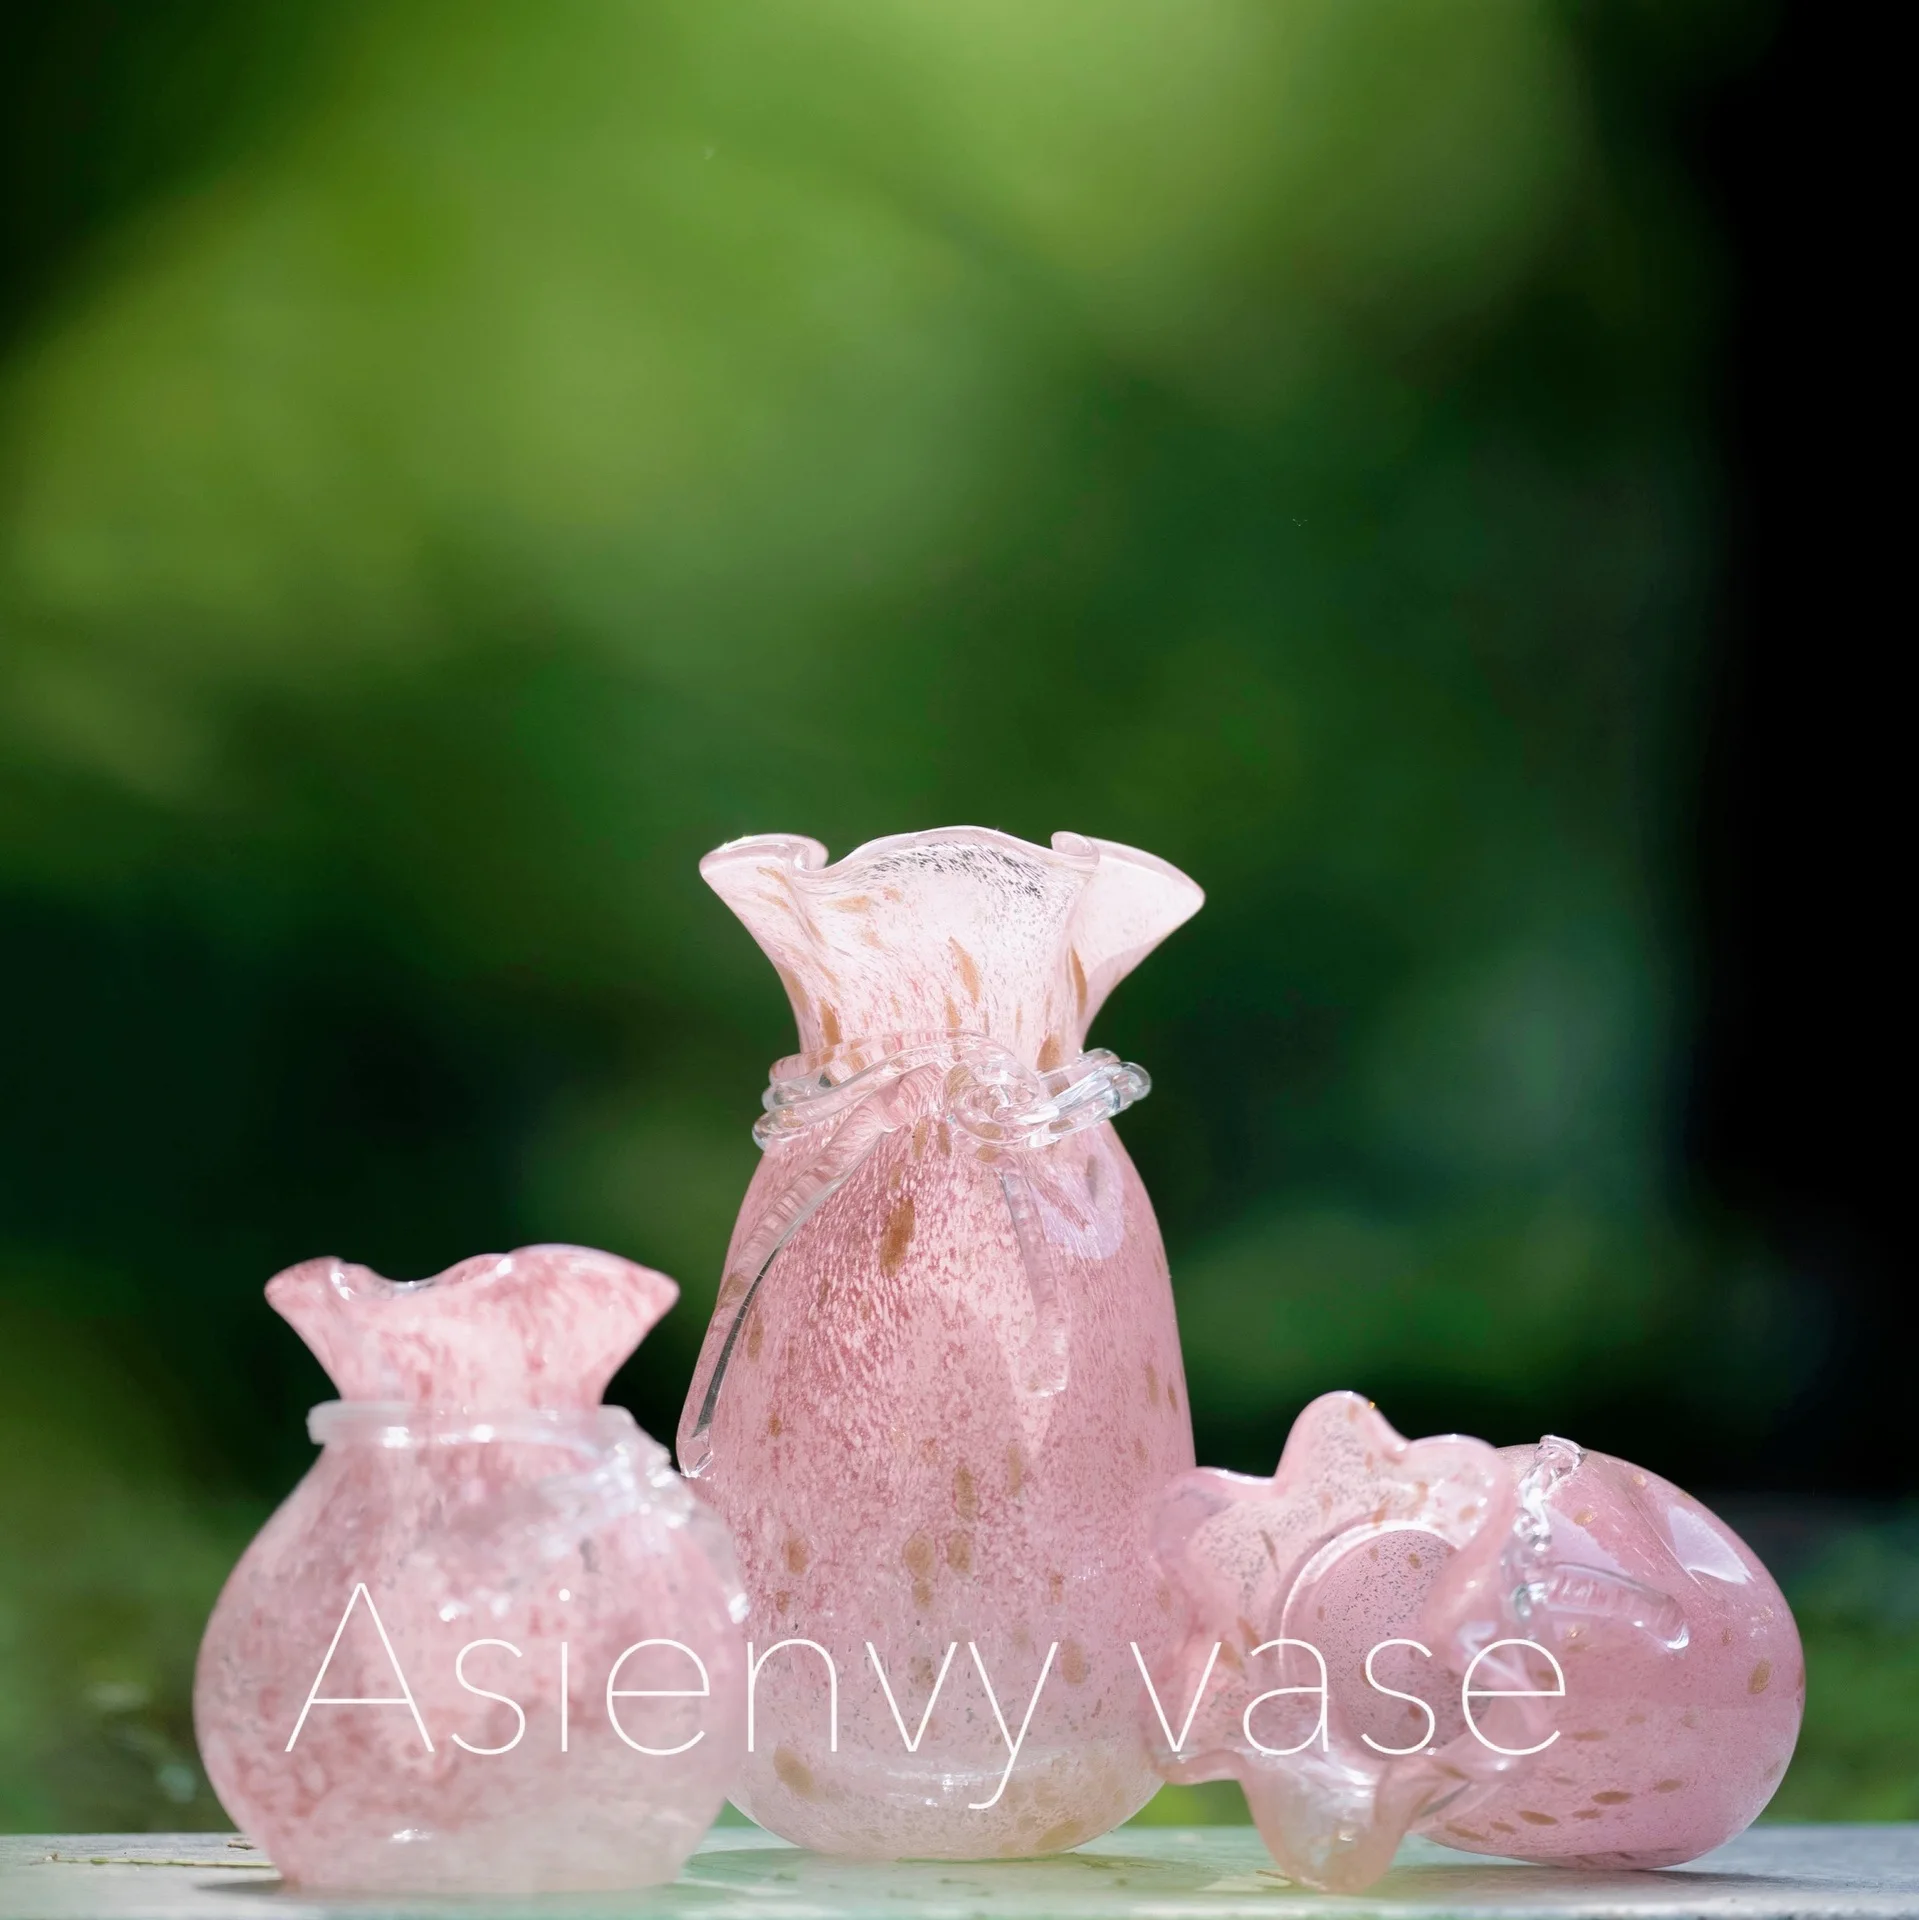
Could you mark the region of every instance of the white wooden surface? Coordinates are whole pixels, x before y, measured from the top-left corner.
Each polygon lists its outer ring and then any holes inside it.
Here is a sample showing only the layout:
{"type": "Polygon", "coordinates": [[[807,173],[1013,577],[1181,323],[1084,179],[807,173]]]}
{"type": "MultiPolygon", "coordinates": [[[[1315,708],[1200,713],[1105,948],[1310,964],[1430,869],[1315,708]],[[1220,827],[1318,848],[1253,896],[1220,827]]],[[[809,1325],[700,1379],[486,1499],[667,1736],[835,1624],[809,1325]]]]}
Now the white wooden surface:
{"type": "Polygon", "coordinates": [[[1314,1894],[1282,1882],[1250,1828],[1125,1828],[1072,1854],[1029,1862],[867,1864],[808,1855],[753,1829],[716,1829],[674,1886],[633,1893],[505,1901],[401,1901],[318,1897],[285,1887],[245,1844],[220,1835],[0,1836],[0,1920],[400,1920],[400,1916],[524,1915],[556,1920],[681,1916],[709,1920],[864,1920],[874,1916],[924,1916],[928,1920],[995,1920],[1001,1916],[1173,1920],[1195,1917],[1394,1916],[1410,1920],[1535,1915],[1571,1920],[1645,1916],[1668,1920],[1840,1920],[1840,1916],[1919,1916],[1919,1826],[1762,1826],[1692,1866],[1642,1874],[1573,1872],[1488,1861],[1409,1841],[1392,1873],[1369,1894],[1347,1898],[1314,1894]]]}

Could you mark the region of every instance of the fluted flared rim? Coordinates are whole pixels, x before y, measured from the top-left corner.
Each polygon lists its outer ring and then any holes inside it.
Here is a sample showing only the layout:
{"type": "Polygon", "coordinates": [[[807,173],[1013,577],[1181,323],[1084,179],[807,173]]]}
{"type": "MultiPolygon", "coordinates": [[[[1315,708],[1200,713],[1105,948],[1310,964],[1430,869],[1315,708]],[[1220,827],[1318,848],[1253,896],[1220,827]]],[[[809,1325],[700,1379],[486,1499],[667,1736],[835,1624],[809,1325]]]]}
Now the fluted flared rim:
{"type": "Polygon", "coordinates": [[[865,867],[894,854],[926,848],[977,846],[1089,878],[1106,859],[1151,870],[1202,899],[1204,893],[1188,875],[1158,856],[1120,842],[1100,839],[1070,830],[1057,830],[1046,847],[995,828],[962,825],[883,836],[864,842],[834,861],[823,843],[807,835],[777,833],[749,835],[723,843],[702,858],[699,869],[704,877],[735,863],[774,861],[795,884],[829,889],[841,885],[865,867]]]}

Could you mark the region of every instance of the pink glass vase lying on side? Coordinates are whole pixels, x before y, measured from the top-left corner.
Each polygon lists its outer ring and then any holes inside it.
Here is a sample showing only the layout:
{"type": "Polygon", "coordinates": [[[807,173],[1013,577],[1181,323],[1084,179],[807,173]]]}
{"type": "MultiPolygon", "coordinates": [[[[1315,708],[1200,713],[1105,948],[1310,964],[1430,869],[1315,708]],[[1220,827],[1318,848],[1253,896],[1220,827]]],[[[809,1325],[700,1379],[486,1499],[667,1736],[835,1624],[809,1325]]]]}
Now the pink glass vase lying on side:
{"type": "Polygon", "coordinates": [[[1164,863],[1124,847],[1058,834],[1050,849],[965,827],[877,840],[831,866],[818,843],[786,837],[737,841],[708,857],[701,870],[780,970],[799,1028],[801,1052],[775,1067],[757,1135],[766,1154],[746,1197],[680,1431],[680,1459],[731,1525],[754,1610],[754,1741],[735,1798],[760,1823],[801,1845],[869,1856],[985,1857],[1053,1852],[1107,1831],[1142,1805],[1158,1784],[1133,1718],[1140,1682],[1130,1643],[1159,1650],[1170,1629],[1170,1600],[1150,1569],[1147,1526],[1155,1492],[1193,1456],[1166,1262],[1147,1195],[1108,1121],[1148,1088],[1143,1072],[1084,1046],[1084,1031],[1112,986],[1202,902],[1198,888],[1164,863]]]}
{"type": "Polygon", "coordinates": [[[1584,1866],[1653,1867],[1695,1858],[1748,1826],[1775,1790],[1796,1742],[1805,1682],[1797,1630],[1775,1583],[1722,1522],[1657,1476],[1556,1438],[1502,1452],[1458,1435],[1407,1443],[1358,1395],[1327,1394],[1300,1414],[1272,1480],[1195,1470],[1170,1486],[1157,1519],[1157,1554],[1181,1602],[1183,1639],[1155,1673],[1156,1708],[1146,1720],[1165,1777],[1179,1781],[1237,1777],[1268,1848],[1290,1878],[1335,1891],[1357,1891],[1383,1872],[1409,1829],[1462,1849],[1584,1866]]]}
{"type": "Polygon", "coordinates": [[[724,1531],[623,1409],[597,1404],[611,1373],[677,1295],[670,1279],[611,1256],[562,1246],[471,1259],[432,1280],[403,1284],[327,1259],[277,1275],[267,1296],[324,1363],[345,1398],[316,1408],[309,1424],[323,1454],[235,1567],[212,1614],[199,1655],[194,1712],[202,1757],[224,1807],[292,1882],[329,1889],[421,1893],[625,1888],[671,1879],[718,1813],[744,1745],[742,1599],[724,1531]]]}

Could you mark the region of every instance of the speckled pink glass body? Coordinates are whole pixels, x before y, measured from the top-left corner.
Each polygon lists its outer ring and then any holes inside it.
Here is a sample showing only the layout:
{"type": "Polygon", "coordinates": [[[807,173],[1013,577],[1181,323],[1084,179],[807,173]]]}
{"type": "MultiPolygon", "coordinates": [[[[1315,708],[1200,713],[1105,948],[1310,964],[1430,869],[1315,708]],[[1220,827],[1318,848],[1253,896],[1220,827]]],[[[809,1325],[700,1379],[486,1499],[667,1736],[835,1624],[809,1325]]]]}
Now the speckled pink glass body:
{"type": "Polygon", "coordinates": [[[1202,902],[1192,882],[1147,854],[1062,834],[1046,849],[982,829],[954,829],[875,841],[832,866],[816,842],[782,837],[733,842],[701,868],[780,970],[800,1031],[801,1053],[776,1067],[758,1134],[766,1154],[746,1198],[680,1433],[680,1458],[734,1530],[759,1650],[801,1636],[829,1652],[838,1674],[838,1745],[833,1749],[824,1659],[803,1648],[773,1654],[758,1676],[754,1748],[734,1796],[755,1820],[801,1845],[872,1856],[984,1857],[1052,1852],[1111,1829],[1158,1785],[1133,1713],[1141,1684],[1128,1643],[1162,1647],[1171,1603],[1150,1568],[1147,1529],[1154,1494],[1192,1461],[1191,1429],[1164,1254],[1147,1195],[1107,1119],[1146,1090],[1145,1075],[1104,1053],[1082,1053],[1084,1031],[1112,986],[1202,902]],[[1016,1764],[1008,1751],[1039,1688],[1016,1764]]]}
{"type": "Polygon", "coordinates": [[[1803,1650],[1789,1607],[1761,1561],[1715,1514],[1663,1478],[1621,1460],[1550,1436],[1534,1446],[1501,1449],[1521,1503],[1511,1617],[1555,1649],[1565,1667],[1567,1693],[1551,1723],[1564,1736],[1521,1775],[1463,1811],[1427,1821],[1421,1830],[1453,1847],[1575,1865],[1651,1867],[1689,1861],[1739,1833],[1759,1815],[1781,1781],[1796,1743],[1806,1697],[1803,1650]]]}
{"type": "Polygon", "coordinates": [[[1358,1395],[1328,1394],[1304,1410],[1271,1481],[1204,1470],[1169,1487],[1157,1521],[1156,1550],[1180,1601],[1184,1638],[1156,1674],[1169,1723],[1147,1722],[1165,1776],[1178,1781],[1238,1777],[1275,1861],[1295,1880],[1346,1892],[1381,1874],[1409,1828],[1460,1849],[1586,1866],[1653,1867],[1692,1859],[1744,1829],[1766,1804],[1789,1761],[1802,1713],[1804,1670],[1796,1628],[1779,1590],[1757,1560],[1707,1509],[1655,1475],[1557,1438],[1501,1451],[1458,1435],[1407,1443],[1358,1395]],[[1315,1691],[1274,1697],[1269,1688],[1317,1686],[1313,1655],[1276,1640],[1308,1641],[1325,1660],[1326,1720],[1315,1691]],[[1471,1662],[1483,1654],[1474,1676],[1473,1726],[1460,1691],[1471,1662]],[[1180,1717],[1199,1699],[1185,1740],[1180,1717]]]}
{"type": "Polygon", "coordinates": [[[267,1296],[309,1343],[347,1398],[316,1409],[311,1424],[323,1454],[245,1554],[224,1588],[202,1643],[194,1699],[201,1754],[224,1807],[291,1880],[316,1887],[395,1892],[531,1891],[636,1886],[671,1879],[718,1813],[744,1744],[742,1600],[726,1535],[624,1410],[596,1404],[613,1370],[677,1295],[667,1278],[606,1255],[561,1246],[471,1260],[430,1281],[403,1285],[328,1259],[277,1275],[267,1296]],[[621,1652],[647,1638],[680,1642],[629,1657],[615,1683],[622,1694],[675,1690],[683,1697],[615,1699],[626,1739],[659,1749],[694,1743],[674,1758],[636,1752],[609,1721],[606,1687],[621,1652]],[[323,1705],[324,1698],[384,1699],[397,1705],[323,1705]]]}

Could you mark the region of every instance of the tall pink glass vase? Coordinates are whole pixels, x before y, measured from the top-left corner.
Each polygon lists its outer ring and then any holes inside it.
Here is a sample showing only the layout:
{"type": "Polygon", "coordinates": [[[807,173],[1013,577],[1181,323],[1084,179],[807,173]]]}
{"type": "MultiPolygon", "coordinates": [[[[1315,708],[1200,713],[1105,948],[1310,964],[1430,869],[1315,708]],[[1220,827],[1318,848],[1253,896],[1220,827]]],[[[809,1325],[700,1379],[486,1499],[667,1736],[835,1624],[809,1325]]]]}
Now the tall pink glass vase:
{"type": "Polygon", "coordinates": [[[412,1894],[620,1889],[671,1879],[718,1813],[744,1744],[742,1601],[726,1534],[624,1409],[597,1404],[612,1371],[677,1295],[670,1279],[611,1256],[563,1246],[471,1259],[426,1282],[398,1283],[334,1260],[315,1260],[276,1276],[267,1296],[312,1348],[346,1397],[313,1410],[321,1457],[243,1556],[218,1600],[201,1647],[193,1708],[202,1757],[224,1807],[292,1882],[325,1889],[412,1894]]]}
{"type": "Polygon", "coordinates": [[[1142,1806],[1158,1784],[1134,1711],[1142,1685],[1132,1643],[1154,1658],[1172,1633],[1172,1599],[1150,1569],[1153,1497],[1194,1455],[1165,1256],[1147,1195],[1109,1120],[1149,1089],[1145,1073],[1083,1042],[1110,989],[1203,902],[1199,888],[1164,862],[1129,848],[1062,833],[1045,849],[988,829],[956,828],[875,840],[832,865],[818,842],[784,835],[738,840],[707,856],[701,871],[776,965],[797,1019],[801,1051],[775,1066],[756,1133],[765,1155],[746,1196],[679,1434],[681,1463],[731,1525],[752,1607],[750,1749],[734,1798],[763,1826],[811,1848],[876,1857],[1033,1855],[1069,1847],[1108,1830],[1142,1806]]]}

